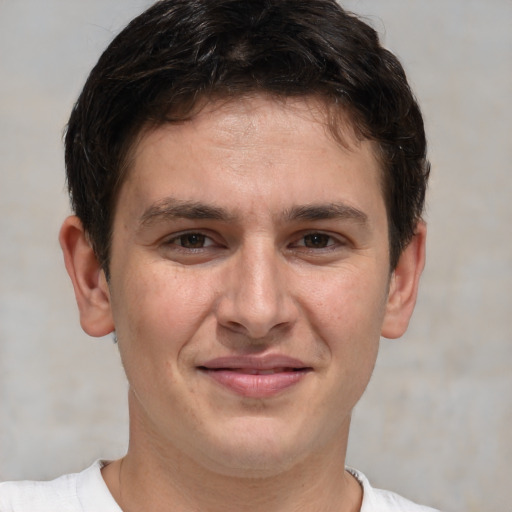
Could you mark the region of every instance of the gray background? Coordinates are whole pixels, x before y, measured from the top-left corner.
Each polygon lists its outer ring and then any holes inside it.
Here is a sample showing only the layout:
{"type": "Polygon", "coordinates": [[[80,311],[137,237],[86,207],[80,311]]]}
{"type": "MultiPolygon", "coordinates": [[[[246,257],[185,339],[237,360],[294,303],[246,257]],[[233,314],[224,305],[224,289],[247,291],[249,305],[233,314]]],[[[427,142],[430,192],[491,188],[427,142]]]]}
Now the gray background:
{"type": "MultiPolygon", "coordinates": [[[[363,15],[380,32],[386,45],[401,57],[425,113],[433,171],[427,214],[429,225],[428,261],[416,313],[409,331],[401,341],[382,341],[380,358],[372,383],[355,412],[348,463],[365,471],[376,486],[393,489],[411,498],[454,512],[511,510],[506,501],[512,476],[512,181],[511,106],[512,84],[512,0],[351,0],[344,5],[363,15]]],[[[70,283],[65,274],[57,241],[58,226],[68,210],[64,179],[61,136],[70,108],[100,51],[130,18],[150,3],[140,0],[0,0],[0,479],[45,478],[80,469],[97,457],[110,458],[122,455],[127,439],[126,385],[112,338],[93,340],[81,333],[70,283]]]]}

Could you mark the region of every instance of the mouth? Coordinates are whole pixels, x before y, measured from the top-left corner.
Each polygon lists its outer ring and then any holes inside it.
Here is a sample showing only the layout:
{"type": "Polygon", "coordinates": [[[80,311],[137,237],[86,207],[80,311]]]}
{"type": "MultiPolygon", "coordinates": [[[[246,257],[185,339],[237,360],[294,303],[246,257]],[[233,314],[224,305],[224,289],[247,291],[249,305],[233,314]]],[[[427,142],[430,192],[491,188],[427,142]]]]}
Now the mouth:
{"type": "Polygon", "coordinates": [[[199,369],[205,371],[212,371],[216,372],[221,371],[230,371],[236,373],[252,375],[270,375],[279,373],[292,372],[298,372],[309,369],[307,368],[289,368],[285,367],[264,369],[248,368],[211,368],[204,366],[200,366],[199,369]]]}
{"type": "Polygon", "coordinates": [[[197,367],[199,371],[219,385],[231,392],[245,397],[258,398],[267,398],[280,393],[300,383],[314,369],[299,360],[282,356],[271,356],[261,357],[243,356],[241,357],[228,357],[213,359],[197,367]]]}

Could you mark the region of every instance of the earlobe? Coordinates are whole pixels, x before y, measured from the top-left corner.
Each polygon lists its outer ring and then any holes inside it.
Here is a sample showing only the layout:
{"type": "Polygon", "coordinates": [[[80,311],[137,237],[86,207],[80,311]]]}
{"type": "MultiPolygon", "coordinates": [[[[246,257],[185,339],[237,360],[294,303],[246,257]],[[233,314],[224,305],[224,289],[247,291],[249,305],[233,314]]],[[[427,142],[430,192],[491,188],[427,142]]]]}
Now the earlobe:
{"type": "Polygon", "coordinates": [[[59,233],[59,240],[63,253],[66,269],[72,281],[79,310],[81,326],[86,333],[92,336],[99,337],[111,333],[114,329],[114,325],[111,308],[109,288],[104,272],[101,267],[80,221],[76,216],[70,216],[64,222],[59,233]]]}
{"type": "Polygon", "coordinates": [[[406,331],[415,306],[418,290],[419,280],[425,264],[426,224],[421,220],[416,227],[415,234],[409,244],[402,253],[395,269],[392,274],[389,289],[386,311],[382,328],[381,335],[386,338],[394,339],[403,335],[406,331]]]}

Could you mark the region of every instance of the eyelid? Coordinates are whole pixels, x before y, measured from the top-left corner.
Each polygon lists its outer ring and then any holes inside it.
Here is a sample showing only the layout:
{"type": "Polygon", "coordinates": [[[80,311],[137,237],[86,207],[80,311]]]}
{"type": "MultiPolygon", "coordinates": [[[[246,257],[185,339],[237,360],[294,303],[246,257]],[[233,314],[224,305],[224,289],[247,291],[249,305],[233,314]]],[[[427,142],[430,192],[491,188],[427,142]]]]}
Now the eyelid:
{"type": "MultiPolygon", "coordinates": [[[[208,229],[193,229],[187,229],[173,233],[162,238],[160,244],[164,247],[171,247],[172,250],[190,253],[199,252],[215,248],[227,248],[228,244],[225,241],[219,234],[208,229]],[[205,237],[206,244],[202,247],[186,247],[176,242],[182,237],[195,234],[200,235],[205,237]]],[[[291,250],[300,250],[306,252],[319,253],[323,251],[334,251],[340,248],[351,245],[350,239],[344,235],[326,230],[316,229],[309,229],[298,232],[292,237],[291,242],[286,246],[291,250]],[[308,247],[305,243],[305,238],[310,235],[317,235],[329,237],[329,241],[325,247],[308,247]]]]}
{"type": "Polygon", "coordinates": [[[177,250],[188,251],[188,252],[199,251],[215,246],[222,246],[222,243],[218,239],[218,237],[214,236],[211,231],[207,230],[199,229],[187,229],[167,236],[162,239],[162,245],[167,247],[172,246],[177,250]],[[181,238],[188,235],[200,235],[204,237],[207,242],[205,246],[196,248],[188,248],[175,242],[181,238]]]}
{"type": "Polygon", "coordinates": [[[345,246],[349,244],[349,240],[344,236],[340,234],[316,229],[312,229],[300,233],[290,245],[293,247],[298,247],[303,248],[309,251],[332,250],[339,247],[345,246]],[[325,236],[331,239],[330,243],[328,243],[326,247],[322,247],[316,248],[312,247],[308,247],[303,243],[298,243],[299,241],[303,242],[305,238],[310,235],[318,235],[325,236]]]}

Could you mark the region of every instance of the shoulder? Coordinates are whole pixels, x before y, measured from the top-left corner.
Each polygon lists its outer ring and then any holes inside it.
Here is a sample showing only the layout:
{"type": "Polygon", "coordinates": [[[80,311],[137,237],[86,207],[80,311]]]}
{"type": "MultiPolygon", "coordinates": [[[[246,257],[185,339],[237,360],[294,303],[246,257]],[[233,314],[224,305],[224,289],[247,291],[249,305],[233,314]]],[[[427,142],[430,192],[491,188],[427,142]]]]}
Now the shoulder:
{"type": "Polygon", "coordinates": [[[392,492],[373,488],[366,477],[360,472],[351,468],[346,468],[359,482],[363,488],[363,499],[361,512],[439,512],[438,510],[428,507],[416,504],[397,494],[392,492]]]}
{"type": "Polygon", "coordinates": [[[98,461],[82,472],[65,475],[51,481],[25,481],[0,483],[0,512],[116,512],[121,511],[110,494],[101,476],[102,463],[98,461]]]}
{"type": "Polygon", "coordinates": [[[77,474],[68,474],[51,481],[31,481],[5,482],[0,484],[0,512],[40,512],[64,510],[68,510],[72,512],[81,510],[76,491],[77,474]]]}

